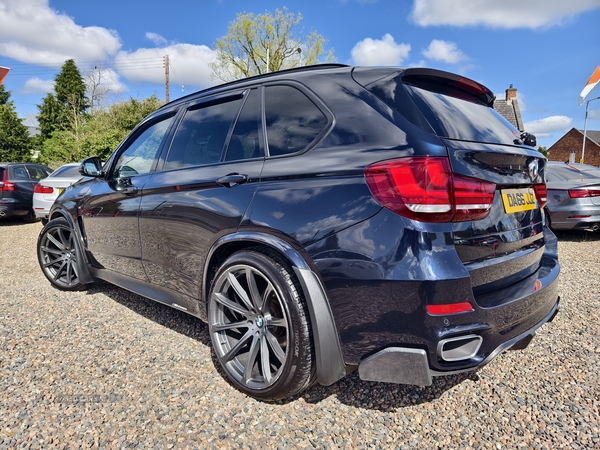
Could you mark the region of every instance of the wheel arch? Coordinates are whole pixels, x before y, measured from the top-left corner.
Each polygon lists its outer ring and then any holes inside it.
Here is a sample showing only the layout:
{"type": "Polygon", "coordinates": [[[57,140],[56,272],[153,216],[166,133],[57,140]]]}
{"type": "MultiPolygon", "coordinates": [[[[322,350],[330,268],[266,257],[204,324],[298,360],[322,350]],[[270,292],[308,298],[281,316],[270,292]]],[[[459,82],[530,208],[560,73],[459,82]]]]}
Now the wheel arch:
{"type": "Polygon", "coordinates": [[[64,209],[57,208],[52,211],[48,219],[48,223],[56,219],[61,219],[65,220],[74,232],[77,238],[75,241],[75,250],[77,255],[78,267],[80,275],[80,279],[83,284],[91,283],[96,281],[90,273],[87,264],[87,255],[84,249],[85,247],[80,227],[73,220],[72,216],[64,209]]]}
{"type": "Polygon", "coordinates": [[[290,264],[300,283],[309,312],[314,341],[316,366],[318,382],[323,385],[329,385],[345,376],[347,372],[344,362],[338,333],[325,290],[318,276],[310,267],[300,252],[284,240],[275,236],[259,232],[241,232],[222,237],[215,243],[208,254],[204,270],[202,282],[202,295],[205,300],[203,316],[207,318],[208,296],[213,277],[221,264],[232,254],[242,249],[261,247],[269,249],[276,252],[290,264]]]}

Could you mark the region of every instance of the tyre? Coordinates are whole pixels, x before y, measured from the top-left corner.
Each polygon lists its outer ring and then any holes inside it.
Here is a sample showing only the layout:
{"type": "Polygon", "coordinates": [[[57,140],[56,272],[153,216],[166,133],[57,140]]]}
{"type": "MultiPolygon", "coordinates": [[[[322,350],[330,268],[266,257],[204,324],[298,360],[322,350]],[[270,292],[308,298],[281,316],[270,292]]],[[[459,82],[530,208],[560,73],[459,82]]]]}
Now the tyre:
{"type": "Polygon", "coordinates": [[[37,248],[38,260],[43,273],[52,284],[59,289],[70,291],[83,289],[85,287],[80,281],[78,270],[78,264],[75,238],[75,234],[67,222],[63,219],[55,219],[47,223],[39,234],[37,248]]]}
{"type": "Polygon", "coordinates": [[[23,216],[23,221],[26,223],[33,223],[38,221],[38,219],[33,209],[30,209],[27,214],[23,216]]]}
{"type": "Polygon", "coordinates": [[[244,250],[230,256],[217,271],[210,291],[208,309],[209,331],[216,356],[227,376],[238,389],[254,397],[264,400],[276,400],[298,394],[310,385],[315,376],[314,354],[308,312],[297,281],[290,267],[275,253],[250,250],[244,250]]]}

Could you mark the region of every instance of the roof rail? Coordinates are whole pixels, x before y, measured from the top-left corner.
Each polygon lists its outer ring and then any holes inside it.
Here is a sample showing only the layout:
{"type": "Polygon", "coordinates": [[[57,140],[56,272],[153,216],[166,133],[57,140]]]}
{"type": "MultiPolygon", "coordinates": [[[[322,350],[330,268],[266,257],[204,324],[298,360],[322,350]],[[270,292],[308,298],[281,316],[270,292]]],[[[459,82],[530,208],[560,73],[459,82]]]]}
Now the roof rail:
{"type": "Polygon", "coordinates": [[[174,100],[160,107],[159,110],[169,105],[180,102],[184,102],[189,98],[193,97],[199,94],[205,93],[233,85],[268,77],[281,74],[299,72],[337,68],[350,67],[348,64],[329,63],[327,64],[320,64],[297,67],[257,75],[250,77],[235,80],[225,83],[217,85],[198,91],[192,93],[174,100]]]}

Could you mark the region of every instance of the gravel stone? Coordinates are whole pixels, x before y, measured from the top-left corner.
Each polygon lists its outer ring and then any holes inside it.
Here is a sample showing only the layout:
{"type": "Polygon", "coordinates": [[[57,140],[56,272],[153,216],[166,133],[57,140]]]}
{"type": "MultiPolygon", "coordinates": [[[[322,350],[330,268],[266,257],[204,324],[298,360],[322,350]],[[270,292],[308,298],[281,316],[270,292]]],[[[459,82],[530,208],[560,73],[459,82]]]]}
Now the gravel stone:
{"type": "Polygon", "coordinates": [[[475,374],[435,377],[433,385],[427,388],[360,381],[356,372],[328,387],[316,385],[295,398],[275,403],[259,402],[235,390],[215,369],[206,325],[190,316],[102,282],[82,292],[62,292],[52,288],[38,268],[35,243],[42,224],[2,220],[0,230],[0,449],[33,449],[194,449],[198,448],[271,449],[355,448],[364,449],[600,449],[600,327],[599,312],[600,234],[573,232],[559,234],[559,255],[562,266],[560,285],[562,308],[554,322],[541,328],[527,350],[505,352],[475,374]]]}

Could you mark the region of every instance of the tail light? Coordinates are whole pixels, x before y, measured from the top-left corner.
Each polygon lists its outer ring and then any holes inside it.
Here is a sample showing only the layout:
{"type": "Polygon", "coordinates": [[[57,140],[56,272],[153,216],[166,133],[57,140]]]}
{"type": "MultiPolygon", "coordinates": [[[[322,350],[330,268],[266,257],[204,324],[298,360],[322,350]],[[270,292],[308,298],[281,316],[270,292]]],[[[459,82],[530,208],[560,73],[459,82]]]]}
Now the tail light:
{"type": "Polygon", "coordinates": [[[416,220],[428,222],[459,222],[483,219],[487,216],[493,202],[496,184],[452,173],[448,159],[444,157],[412,157],[379,162],[367,167],[365,173],[367,183],[375,199],[383,206],[400,215],[416,220]]]}
{"type": "Polygon", "coordinates": [[[541,209],[545,207],[547,203],[547,189],[546,184],[535,184],[533,186],[538,204],[538,207],[541,209]]]}
{"type": "Polygon", "coordinates": [[[595,197],[600,196],[600,189],[593,189],[583,188],[581,189],[572,189],[568,190],[569,196],[569,197],[574,198],[580,198],[595,197]]]}
{"type": "Polygon", "coordinates": [[[53,188],[48,186],[44,186],[39,183],[35,185],[34,189],[34,193],[43,194],[52,194],[53,192],[53,188]]]}
{"type": "Polygon", "coordinates": [[[3,173],[2,182],[0,186],[0,191],[16,191],[18,190],[17,186],[13,183],[8,181],[7,176],[7,170],[4,170],[3,173]]]}

